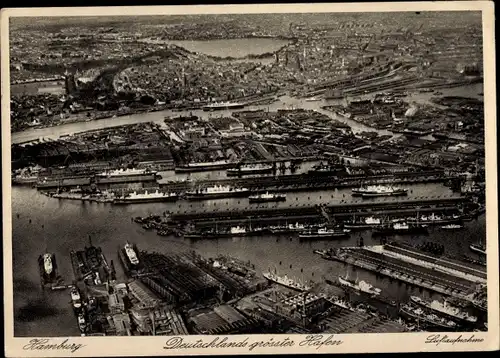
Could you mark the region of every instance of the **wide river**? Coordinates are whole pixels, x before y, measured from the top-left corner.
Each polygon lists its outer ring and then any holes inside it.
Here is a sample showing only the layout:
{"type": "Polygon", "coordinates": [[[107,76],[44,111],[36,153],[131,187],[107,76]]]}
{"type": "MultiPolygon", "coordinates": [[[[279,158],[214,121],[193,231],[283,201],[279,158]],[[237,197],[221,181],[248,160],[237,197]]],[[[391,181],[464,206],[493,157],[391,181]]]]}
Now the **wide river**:
{"type": "MultiPolygon", "coordinates": [[[[132,222],[130,218],[166,211],[186,211],[209,208],[220,210],[242,207],[244,199],[233,199],[209,201],[193,204],[185,202],[144,204],[125,206],[114,206],[110,204],[67,201],[47,197],[30,188],[14,187],[12,191],[14,306],[16,336],[52,336],[79,335],[69,302],[68,291],[42,292],[39,283],[37,256],[47,251],[55,253],[60,273],[68,284],[73,278],[69,254],[71,250],[83,249],[90,234],[94,244],[101,246],[108,260],[113,260],[116,265],[119,279],[124,279],[117,253],[118,247],[128,241],[136,243],[140,249],[168,253],[184,252],[194,250],[207,257],[225,254],[253,262],[259,272],[276,268],[280,274],[319,281],[326,277],[335,281],[336,275],[345,275],[347,268],[339,263],[324,260],[314,254],[312,250],[338,246],[354,246],[361,234],[367,245],[378,242],[367,232],[354,234],[347,240],[301,242],[296,238],[277,237],[273,236],[196,241],[173,237],[162,237],[132,222]]],[[[482,216],[479,220],[468,223],[463,231],[456,232],[434,231],[427,236],[396,237],[396,239],[416,243],[430,241],[444,244],[448,253],[454,254],[465,253],[472,256],[467,246],[485,237],[485,220],[482,216]]],[[[349,189],[288,194],[287,202],[278,205],[306,205],[351,199],[349,189]]],[[[418,292],[385,279],[378,279],[369,272],[358,270],[360,279],[368,280],[396,299],[407,299],[409,294],[418,292]]],[[[445,186],[434,184],[420,184],[409,187],[411,196],[448,196],[453,195],[445,186]]],[[[429,292],[422,293],[431,296],[429,292]]]]}
{"type": "MultiPolygon", "coordinates": [[[[344,275],[348,269],[343,264],[324,260],[314,254],[312,250],[338,246],[354,246],[361,234],[367,245],[378,242],[368,233],[355,233],[347,240],[301,242],[295,238],[260,237],[194,241],[171,237],[161,237],[132,222],[131,217],[169,211],[183,211],[210,208],[221,210],[242,207],[242,199],[219,200],[193,204],[184,202],[115,206],[99,203],[85,203],[49,198],[30,188],[15,186],[12,190],[12,226],[15,336],[57,336],[80,335],[71,309],[68,291],[45,292],[40,289],[37,256],[47,251],[55,253],[60,273],[68,284],[73,278],[69,254],[71,250],[81,249],[85,246],[90,234],[95,245],[101,246],[107,259],[115,262],[119,279],[125,279],[117,255],[117,249],[127,241],[136,243],[140,249],[171,253],[195,250],[205,257],[226,254],[254,263],[258,272],[276,268],[278,273],[307,280],[322,281],[325,277],[334,280],[337,275],[344,275]]],[[[182,112],[162,111],[87,122],[65,124],[51,128],[33,129],[12,134],[12,142],[16,143],[43,138],[56,138],[64,135],[89,130],[150,121],[162,122],[165,116],[176,116],[189,113],[206,118],[212,115],[230,115],[230,110],[211,114],[202,111],[182,112]]],[[[176,43],[192,51],[202,52],[210,55],[239,57],[273,51],[287,43],[268,39],[226,40],[222,42],[184,41],[176,43]]],[[[466,253],[473,256],[468,249],[469,244],[485,239],[485,220],[482,216],[476,221],[469,222],[463,231],[455,232],[431,231],[428,236],[399,237],[395,239],[417,243],[431,241],[444,244],[447,252],[453,254],[466,253]]],[[[352,200],[349,189],[294,193],[288,194],[286,203],[264,205],[293,206],[352,200]]],[[[309,108],[317,110],[352,126],[354,132],[374,130],[347,119],[338,118],[332,113],[320,110],[321,106],[339,101],[309,102],[283,95],[279,100],[268,106],[254,106],[245,109],[309,108]]],[[[364,279],[383,289],[386,294],[397,299],[406,300],[410,294],[418,291],[358,269],[359,278],[364,279]]],[[[447,187],[437,184],[420,184],[410,186],[410,196],[454,196],[447,187]]],[[[444,94],[477,97],[482,90],[480,85],[441,90],[444,94]]],[[[418,94],[411,96],[410,101],[427,102],[433,94],[418,94]]],[[[219,173],[199,173],[205,177],[218,177],[219,173]]],[[[430,292],[423,291],[419,293],[430,296],[430,292]]],[[[388,131],[376,131],[384,135],[388,131]]],[[[164,179],[173,179],[169,174],[164,179]]]]}

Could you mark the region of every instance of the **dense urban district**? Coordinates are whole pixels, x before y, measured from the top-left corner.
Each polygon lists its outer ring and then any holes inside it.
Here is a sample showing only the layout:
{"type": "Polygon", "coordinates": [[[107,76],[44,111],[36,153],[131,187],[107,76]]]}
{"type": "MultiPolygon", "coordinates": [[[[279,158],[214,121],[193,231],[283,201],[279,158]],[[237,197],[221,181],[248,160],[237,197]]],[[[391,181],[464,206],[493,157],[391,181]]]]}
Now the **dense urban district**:
{"type": "MultiPolygon", "coordinates": [[[[455,12],[451,13],[295,14],[172,16],[98,18],[12,19],[10,47],[12,154],[12,184],[33,186],[35,192],[56,202],[78,201],[83,205],[106,205],[104,211],[146,204],[144,215],[127,216],[127,224],[142,229],[145,238],[152,232],[163,239],[194,242],[257,238],[283,244],[326,241],[322,249],[304,245],[299,248],[331,263],[355,268],[356,278],[349,277],[343,267],[338,273],[316,272],[312,280],[286,275],[295,263],[277,257],[271,267],[258,267],[246,258],[221,254],[212,258],[190,249],[184,253],[142,249],[138,238],[112,237],[114,253],[101,248],[90,233],[81,233],[88,243],[65,252],[29,252],[38,257],[37,273],[43,290],[54,295],[67,290],[76,330],[83,335],[163,335],[265,333],[337,333],[487,330],[485,228],[460,246],[462,232],[484,219],[486,195],[481,14],[455,12]],[[231,47],[232,51],[195,51],[191,46],[204,48],[213,41],[213,47],[231,47]],[[395,282],[405,287],[403,295],[386,288],[395,282]],[[57,268],[63,261],[72,266],[72,275],[57,268]],[[452,247],[437,238],[443,235],[454,236],[452,247]],[[370,279],[358,279],[359,272],[371,273],[370,279]],[[457,88],[468,95],[447,94],[457,88]]],[[[14,220],[30,222],[21,212],[13,212],[14,220]]]]}

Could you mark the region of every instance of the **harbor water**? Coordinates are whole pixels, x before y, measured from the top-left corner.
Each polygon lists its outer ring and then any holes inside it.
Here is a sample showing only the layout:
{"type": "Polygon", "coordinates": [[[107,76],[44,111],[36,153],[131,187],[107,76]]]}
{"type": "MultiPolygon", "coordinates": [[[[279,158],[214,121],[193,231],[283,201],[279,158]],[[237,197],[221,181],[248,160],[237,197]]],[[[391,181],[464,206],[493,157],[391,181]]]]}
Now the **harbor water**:
{"type": "MultiPolygon", "coordinates": [[[[362,235],[365,245],[380,243],[369,232],[353,233],[350,238],[325,241],[302,242],[296,237],[282,236],[246,237],[192,241],[181,238],[159,236],[153,231],[148,231],[132,221],[132,217],[159,214],[167,210],[174,211],[183,210],[200,210],[202,205],[226,208],[238,208],[237,198],[192,203],[188,202],[143,204],[123,206],[101,203],[83,202],[50,198],[30,188],[15,186],[12,190],[13,263],[15,332],[15,336],[62,336],[79,334],[73,315],[68,291],[43,292],[40,286],[37,257],[46,251],[55,253],[59,272],[67,283],[72,283],[73,277],[69,251],[81,249],[88,244],[89,234],[94,245],[101,246],[108,261],[114,261],[119,279],[125,279],[119,261],[117,251],[126,241],[134,242],[142,250],[166,253],[182,253],[194,250],[206,257],[213,257],[221,254],[228,255],[254,263],[258,272],[276,270],[279,274],[304,280],[322,281],[326,278],[334,282],[339,275],[343,276],[349,271],[350,277],[357,276],[383,289],[384,294],[399,300],[406,300],[410,294],[433,295],[429,292],[409,288],[405,285],[376,276],[360,269],[355,270],[337,262],[322,260],[313,250],[334,247],[354,246],[362,235]]],[[[467,247],[485,237],[485,221],[484,216],[467,224],[464,230],[454,232],[434,229],[426,236],[413,236],[395,237],[395,239],[412,243],[434,242],[444,244],[447,253],[454,255],[466,254],[474,257],[467,247]]],[[[312,205],[316,203],[350,199],[349,189],[342,190],[289,193],[286,202],[278,205],[293,205],[296,201],[312,205]]],[[[449,189],[440,184],[420,184],[411,186],[410,196],[428,196],[453,195],[449,189]]],[[[240,205],[248,205],[246,199],[241,199],[240,205]]]]}

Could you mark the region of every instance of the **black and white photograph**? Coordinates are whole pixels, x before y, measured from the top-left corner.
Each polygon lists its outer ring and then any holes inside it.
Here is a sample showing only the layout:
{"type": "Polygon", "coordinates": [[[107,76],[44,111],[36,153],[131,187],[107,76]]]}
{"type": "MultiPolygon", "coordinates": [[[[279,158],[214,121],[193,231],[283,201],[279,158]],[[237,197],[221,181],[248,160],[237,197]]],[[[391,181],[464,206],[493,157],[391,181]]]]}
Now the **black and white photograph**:
{"type": "MultiPolygon", "coordinates": [[[[6,272],[12,298],[10,316],[13,338],[62,337],[85,344],[87,337],[162,336],[157,352],[162,353],[165,344],[174,349],[190,336],[246,336],[275,335],[260,348],[313,347],[322,344],[334,350],[335,340],[355,339],[380,333],[422,336],[420,342],[441,349],[473,349],[488,340],[488,317],[498,335],[498,277],[486,264],[498,264],[496,217],[496,131],[494,73],[485,63],[486,31],[492,40],[492,27],[484,28],[486,3],[483,7],[436,10],[399,11],[343,11],[339,4],[326,13],[322,3],[308,11],[282,12],[277,4],[264,12],[214,11],[175,14],[168,9],[143,15],[131,8],[113,13],[74,14],[70,11],[10,14],[2,19],[8,57],[2,64],[2,78],[11,93],[1,107],[9,106],[2,130],[4,209],[6,272]]],[[[43,339],[36,342],[25,340],[23,354],[44,354],[43,339]]],[[[138,354],[142,351],[133,338],[124,342],[138,354]]]]}

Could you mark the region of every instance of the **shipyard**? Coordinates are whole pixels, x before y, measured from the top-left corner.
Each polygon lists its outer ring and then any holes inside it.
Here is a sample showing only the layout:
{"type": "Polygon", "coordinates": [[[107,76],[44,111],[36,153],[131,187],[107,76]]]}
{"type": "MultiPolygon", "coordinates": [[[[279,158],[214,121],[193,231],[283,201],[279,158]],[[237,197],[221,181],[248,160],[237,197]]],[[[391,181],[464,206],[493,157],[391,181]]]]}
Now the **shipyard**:
{"type": "MultiPolygon", "coordinates": [[[[121,22],[35,19],[36,26],[19,19],[11,35],[11,163],[15,330],[17,336],[157,336],[267,334],[304,334],[301,346],[321,347],[340,344],[336,334],[426,332],[483,332],[488,330],[487,292],[485,119],[480,15],[466,13],[459,20],[451,13],[418,15],[405,12],[352,15],[292,14],[230,15],[189,17],[152,16],[150,21],[124,18],[121,22]]],[[[221,347],[233,345],[230,338],[194,342],[196,346],[221,347]]],[[[256,343],[250,349],[288,346],[287,339],[256,343]]],[[[166,349],[187,348],[188,342],[166,338],[166,349]]]]}

